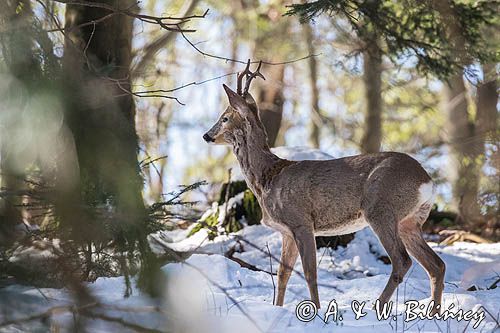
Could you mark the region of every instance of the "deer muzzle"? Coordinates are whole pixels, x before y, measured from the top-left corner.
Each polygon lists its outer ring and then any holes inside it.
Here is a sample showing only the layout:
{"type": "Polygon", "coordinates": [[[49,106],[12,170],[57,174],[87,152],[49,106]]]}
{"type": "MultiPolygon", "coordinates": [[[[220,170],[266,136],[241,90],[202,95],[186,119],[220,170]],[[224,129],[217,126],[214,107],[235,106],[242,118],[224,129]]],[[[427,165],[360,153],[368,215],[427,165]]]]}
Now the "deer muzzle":
{"type": "Polygon", "coordinates": [[[208,133],[206,133],[203,135],[203,139],[207,142],[209,143],[211,142],[215,142],[215,140],[211,137],[210,136],[208,133]]]}

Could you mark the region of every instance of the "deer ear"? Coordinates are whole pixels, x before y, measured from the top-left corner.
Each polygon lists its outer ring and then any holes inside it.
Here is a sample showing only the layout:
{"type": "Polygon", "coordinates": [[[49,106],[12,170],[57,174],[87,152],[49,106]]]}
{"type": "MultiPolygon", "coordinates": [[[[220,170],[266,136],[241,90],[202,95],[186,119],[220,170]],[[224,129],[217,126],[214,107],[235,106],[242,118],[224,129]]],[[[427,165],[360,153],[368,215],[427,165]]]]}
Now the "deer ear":
{"type": "Polygon", "coordinates": [[[223,87],[228,97],[229,102],[231,106],[232,107],[236,110],[240,112],[245,112],[248,108],[247,104],[244,98],[240,96],[239,95],[224,84],[223,83],[223,87]]]}

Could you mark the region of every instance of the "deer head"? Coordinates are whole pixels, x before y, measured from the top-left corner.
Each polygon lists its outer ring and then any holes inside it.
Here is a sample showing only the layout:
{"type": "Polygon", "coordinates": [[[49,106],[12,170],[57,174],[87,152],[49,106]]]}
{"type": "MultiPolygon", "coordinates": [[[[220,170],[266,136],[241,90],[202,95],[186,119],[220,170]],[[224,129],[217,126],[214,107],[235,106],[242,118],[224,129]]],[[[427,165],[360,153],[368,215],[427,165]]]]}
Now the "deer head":
{"type": "Polygon", "coordinates": [[[260,72],[262,62],[260,62],[257,68],[254,72],[250,71],[250,60],[248,60],[245,70],[238,74],[237,83],[237,90],[235,92],[223,83],[223,87],[228,97],[229,105],[209,131],[204,134],[203,138],[206,142],[218,144],[230,144],[234,143],[236,137],[242,135],[247,132],[248,125],[251,123],[261,124],[259,116],[257,104],[253,98],[249,93],[250,84],[254,78],[259,77],[265,80],[264,76],[260,72]],[[246,78],[244,89],[243,88],[243,79],[246,78]]]}

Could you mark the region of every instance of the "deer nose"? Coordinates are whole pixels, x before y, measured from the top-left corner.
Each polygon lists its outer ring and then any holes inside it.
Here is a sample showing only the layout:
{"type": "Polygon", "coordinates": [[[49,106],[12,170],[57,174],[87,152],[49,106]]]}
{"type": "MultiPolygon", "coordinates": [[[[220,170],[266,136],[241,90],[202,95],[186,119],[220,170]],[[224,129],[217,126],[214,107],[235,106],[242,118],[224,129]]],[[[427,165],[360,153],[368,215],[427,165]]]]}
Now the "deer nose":
{"type": "Polygon", "coordinates": [[[203,139],[207,142],[214,142],[214,139],[210,137],[206,132],[203,136],[203,139]]]}

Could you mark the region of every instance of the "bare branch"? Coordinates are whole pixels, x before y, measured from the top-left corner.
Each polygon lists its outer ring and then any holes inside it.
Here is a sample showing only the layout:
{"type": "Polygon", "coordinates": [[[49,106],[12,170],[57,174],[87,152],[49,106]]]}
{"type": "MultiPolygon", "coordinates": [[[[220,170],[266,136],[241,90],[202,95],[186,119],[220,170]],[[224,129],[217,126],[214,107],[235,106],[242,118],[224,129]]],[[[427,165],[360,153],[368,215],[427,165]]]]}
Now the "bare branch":
{"type": "MultiPolygon", "coordinates": [[[[236,63],[247,64],[247,61],[225,57],[208,53],[204,51],[199,48],[185,35],[183,31],[179,31],[184,40],[193,48],[199,53],[204,56],[221,60],[228,62],[232,62],[236,63]]],[[[262,62],[263,64],[270,65],[283,65],[292,63],[307,59],[311,57],[316,57],[322,54],[320,53],[318,54],[310,54],[306,56],[299,58],[281,62],[274,62],[263,60],[256,61],[252,61],[251,64],[256,63],[262,62]]]]}
{"type": "Polygon", "coordinates": [[[246,268],[252,271],[261,272],[268,273],[266,274],[273,275],[277,275],[277,273],[276,273],[262,269],[239,258],[234,256],[234,252],[235,254],[237,252],[235,246],[232,246],[229,250],[224,253],[224,257],[233,261],[239,264],[241,267],[246,268]]]}
{"type": "Polygon", "coordinates": [[[162,310],[157,307],[152,306],[142,307],[133,307],[129,308],[125,307],[119,307],[94,302],[81,306],[72,305],[56,306],[51,308],[43,312],[29,316],[5,321],[0,323],[0,327],[6,327],[12,325],[14,325],[36,320],[42,320],[61,313],[69,312],[83,315],[87,317],[100,319],[104,321],[115,322],[123,326],[138,332],[160,332],[162,331],[144,327],[140,325],[128,322],[119,317],[110,316],[103,313],[98,313],[91,310],[98,308],[108,308],[115,311],[126,312],[162,312],[162,310]]]}
{"type": "Polygon", "coordinates": [[[77,307],[73,305],[56,306],[49,309],[44,312],[36,314],[21,318],[10,320],[5,321],[0,323],[0,327],[6,327],[12,325],[29,322],[30,321],[43,319],[48,318],[53,315],[62,313],[67,312],[77,312],[85,310],[91,307],[97,306],[99,304],[95,303],[90,303],[83,306],[77,307]]]}
{"type": "MultiPolygon", "coordinates": [[[[84,6],[104,9],[110,11],[111,13],[96,21],[100,21],[107,19],[116,14],[126,15],[147,23],[156,24],[169,31],[180,32],[194,32],[197,30],[189,29],[182,29],[179,25],[187,22],[191,19],[200,18],[205,18],[209,11],[208,8],[202,15],[192,15],[184,17],[166,16],[155,16],[136,13],[127,8],[122,9],[103,3],[88,1],[83,2],[71,0],[53,0],[55,1],[69,5],[84,6]],[[168,22],[173,21],[175,22],[168,22]]],[[[65,31],[68,28],[64,28],[65,31]]],[[[76,27],[71,27],[72,29],[76,27]]]]}
{"type": "Polygon", "coordinates": [[[266,245],[269,255],[269,260],[271,276],[271,279],[273,287],[273,305],[275,305],[276,299],[276,288],[273,276],[272,262],[272,258],[269,246],[267,242],[266,241],[266,245]]]}
{"type": "MultiPolygon", "coordinates": [[[[142,50],[142,57],[136,64],[131,71],[132,77],[136,77],[142,75],[145,67],[153,60],[156,55],[160,50],[171,42],[176,35],[173,31],[168,31],[162,35],[146,46],[142,50]]],[[[199,2],[199,0],[190,0],[184,4],[181,10],[181,17],[187,18],[195,8],[199,2]]]]}
{"type": "Polygon", "coordinates": [[[157,97],[169,99],[173,99],[174,100],[181,105],[185,105],[185,103],[181,102],[178,98],[163,94],[171,93],[182,89],[191,86],[195,86],[205,84],[205,83],[236,74],[234,73],[229,73],[201,81],[195,81],[170,89],[160,89],[144,91],[140,91],[132,92],[120,85],[120,89],[126,93],[132,95],[136,97],[157,97]]]}

